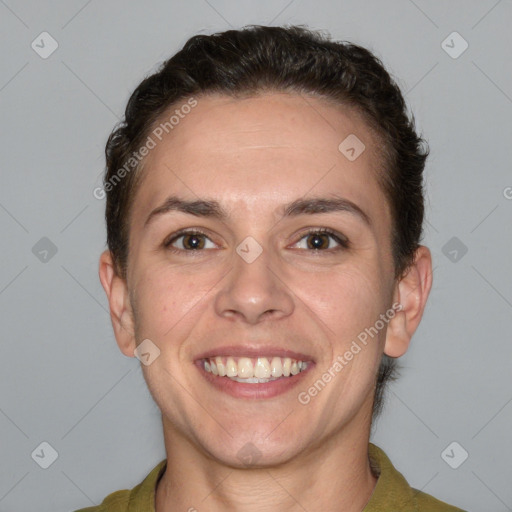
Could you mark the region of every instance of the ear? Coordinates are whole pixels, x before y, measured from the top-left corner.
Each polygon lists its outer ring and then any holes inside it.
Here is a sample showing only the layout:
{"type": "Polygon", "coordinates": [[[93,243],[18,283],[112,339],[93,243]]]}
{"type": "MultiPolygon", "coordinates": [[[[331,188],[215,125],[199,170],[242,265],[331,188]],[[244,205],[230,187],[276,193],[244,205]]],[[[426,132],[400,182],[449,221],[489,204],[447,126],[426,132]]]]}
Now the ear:
{"type": "Polygon", "coordinates": [[[400,303],[402,307],[388,323],[384,348],[384,353],[391,357],[400,357],[407,351],[411,339],[421,320],[432,285],[432,260],[430,250],[425,246],[419,246],[415,254],[414,262],[405,275],[396,285],[393,300],[400,303]]]}
{"type": "Polygon", "coordinates": [[[133,314],[127,285],[125,281],[117,275],[110,251],[106,250],[101,254],[99,262],[99,277],[109,301],[111,319],[116,340],[121,352],[127,356],[134,357],[134,351],[136,347],[136,342],[134,332],[134,325],[133,314]]]}

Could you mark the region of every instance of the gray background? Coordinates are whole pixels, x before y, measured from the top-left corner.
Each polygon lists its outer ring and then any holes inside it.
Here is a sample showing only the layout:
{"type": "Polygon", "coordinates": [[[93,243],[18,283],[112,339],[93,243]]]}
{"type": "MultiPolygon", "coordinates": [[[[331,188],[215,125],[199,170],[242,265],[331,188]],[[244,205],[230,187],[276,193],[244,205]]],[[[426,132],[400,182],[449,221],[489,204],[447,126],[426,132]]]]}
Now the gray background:
{"type": "MultiPolygon", "coordinates": [[[[226,1],[214,0],[122,2],[118,0],[30,1],[0,0],[1,65],[0,69],[1,149],[0,227],[2,235],[0,275],[1,347],[0,436],[0,512],[63,512],[99,503],[111,491],[136,486],[165,455],[159,411],[147,391],[138,359],[123,356],[114,341],[106,299],[97,274],[98,256],[105,247],[104,203],[91,193],[101,182],[104,145],[109,132],[121,116],[130,92],[158,63],[179,49],[190,36],[254,24],[307,24],[310,28],[327,30],[336,39],[345,39],[364,45],[381,57],[401,86],[432,151],[426,170],[428,185],[428,221],[424,243],[431,248],[434,260],[434,284],[423,321],[403,362],[403,377],[389,389],[387,406],[371,440],[383,448],[411,485],[470,511],[512,511],[511,463],[512,375],[511,315],[512,311],[512,149],[511,1],[310,1],[302,0],[226,1]],[[470,455],[458,469],[452,469],[440,455],[455,440],[470,455]],[[43,60],[30,46],[46,30],[60,45],[51,56],[43,60]],[[467,50],[455,59],[440,44],[455,30],[470,44],[467,50]],[[59,455],[50,467],[42,469],[36,461],[41,442],[48,442],[59,455]],[[48,244],[49,238],[58,252],[41,253],[48,244]]],[[[461,41],[447,39],[452,52],[461,50],[461,41]]],[[[451,460],[463,453],[457,447],[451,460]]]]}

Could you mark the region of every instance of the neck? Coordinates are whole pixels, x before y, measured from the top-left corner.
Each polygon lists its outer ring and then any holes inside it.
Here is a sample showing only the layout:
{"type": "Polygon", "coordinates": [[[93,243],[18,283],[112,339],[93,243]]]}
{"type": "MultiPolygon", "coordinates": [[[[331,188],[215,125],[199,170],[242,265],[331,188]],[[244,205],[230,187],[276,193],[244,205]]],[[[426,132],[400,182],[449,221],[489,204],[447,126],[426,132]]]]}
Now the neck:
{"type": "Polygon", "coordinates": [[[300,510],[320,510],[342,512],[361,512],[369,500],[377,482],[377,477],[372,473],[368,456],[369,427],[362,437],[360,424],[358,431],[347,426],[310,452],[302,454],[283,464],[266,468],[234,468],[207,457],[188,441],[178,434],[164,418],[164,436],[168,456],[166,470],[158,484],[155,502],[156,512],[168,512],[175,510],[221,512],[245,512],[279,510],[284,512],[300,510]]]}

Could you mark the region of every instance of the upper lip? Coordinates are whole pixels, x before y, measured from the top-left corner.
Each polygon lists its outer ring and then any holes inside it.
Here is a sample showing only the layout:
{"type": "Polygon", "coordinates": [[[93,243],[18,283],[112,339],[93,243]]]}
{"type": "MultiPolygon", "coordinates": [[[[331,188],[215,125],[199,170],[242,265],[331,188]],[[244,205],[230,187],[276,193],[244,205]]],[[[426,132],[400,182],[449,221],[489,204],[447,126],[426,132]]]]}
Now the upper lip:
{"type": "Polygon", "coordinates": [[[275,346],[258,344],[257,346],[253,345],[225,345],[210,349],[196,356],[196,360],[211,358],[218,356],[231,356],[242,357],[244,356],[252,358],[272,356],[286,358],[286,357],[302,361],[314,361],[313,357],[307,354],[275,346]]]}

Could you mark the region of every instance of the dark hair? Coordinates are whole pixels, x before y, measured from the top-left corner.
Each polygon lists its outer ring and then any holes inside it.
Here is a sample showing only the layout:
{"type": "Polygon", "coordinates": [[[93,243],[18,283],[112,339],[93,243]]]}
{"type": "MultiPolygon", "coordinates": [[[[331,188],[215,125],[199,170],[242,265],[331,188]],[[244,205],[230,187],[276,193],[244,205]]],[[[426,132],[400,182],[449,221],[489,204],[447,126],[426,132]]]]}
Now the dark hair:
{"type": "MultiPolygon", "coordinates": [[[[376,177],[390,206],[392,218],[391,243],[396,279],[401,278],[413,262],[422,234],[424,213],[423,170],[429,151],[426,142],[416,134],[413,114],[410,119],[401,92],[378,58],[365,48],[345,41],[335,42],[318,31],[312,31],[302,26],[278,27],[251,25],[239,30],[231,30],[211,35],[195,35],[188,40],[180,51],[161,65],[158,71],[144,79],[131,95],[125,110],[125,119],[112,132],[106,145],[106,171],[105,175],[107,242],[119,276],[125,278],[128,257],[130,214],[134,196],[141,178],[144,161],[133,158],[163,114],[178,102],[195,95],[218,93],[238,98],[273,91],[315,95],[359,112],[379,141],[380,167],[376,177]]],[[[376,381],[373,417],[381,410],[385,383],[398,377],[396,359],[383,355],[376,381]]]]}

